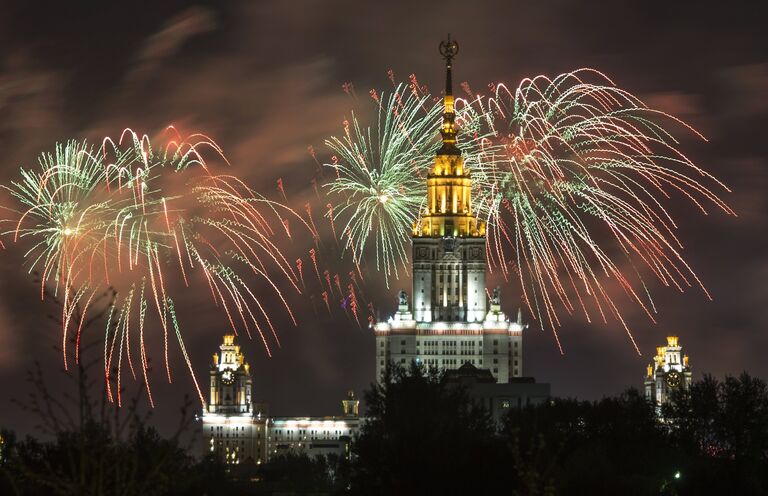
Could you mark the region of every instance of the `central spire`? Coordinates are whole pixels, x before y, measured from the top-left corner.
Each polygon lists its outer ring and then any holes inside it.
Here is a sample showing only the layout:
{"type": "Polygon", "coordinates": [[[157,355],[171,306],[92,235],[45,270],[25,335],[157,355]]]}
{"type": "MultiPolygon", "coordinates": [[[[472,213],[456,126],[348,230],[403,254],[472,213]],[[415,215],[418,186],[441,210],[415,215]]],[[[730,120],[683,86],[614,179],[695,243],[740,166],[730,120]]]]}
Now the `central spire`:
{"type": "Polygon", "coordinates": [[[442,137],[442,144],[438,151],[434,160],[434,166],[427,176],[427,200],[419,219],[414,223],[413,236],[420,237],[481,238],[485,236],[485,223],[476,218],[472,208],[472,186],[470,172],[465,166],[461,151],[457,146],[454,99],[452,91],[452,62],[459,49],[458,43],[449,36],[448,40],[440,43],[440,52],[446,62],[446,83],[442,124],[440,130],[442,137]]]}
{"type": "Polygon", "coordinates": [[[458,54],[459,46],[455,40],[452,41],[449,33],[447,41],[442,41],[439,46],[440,52],[446,63],[446,83],[444,99],[444,104],[443,121],[441,129],[442,145],[436,154],[441,155],[460,155],[461,151],[456,145],[456,136],[455,117],[454,98],[452,92],[452,62],[454,57],[458,54]]]}

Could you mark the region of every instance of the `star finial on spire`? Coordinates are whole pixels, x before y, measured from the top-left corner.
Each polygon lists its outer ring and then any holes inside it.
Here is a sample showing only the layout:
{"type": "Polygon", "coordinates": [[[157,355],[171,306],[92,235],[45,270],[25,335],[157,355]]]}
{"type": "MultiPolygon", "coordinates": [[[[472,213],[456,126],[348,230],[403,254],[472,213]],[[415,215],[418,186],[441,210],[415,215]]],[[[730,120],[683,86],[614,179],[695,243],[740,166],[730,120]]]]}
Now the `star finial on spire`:
{"type": "Polygon", "coordinates": [[[441,54],[446,62],[446,83],[444,99],[443,123],[441,128],[442,142],[442,146],[438,151],[438,155],[460,155],[461,151],[456,145],[455,113],[454,106],[454,99],[452,93],[452,61],[459,51],[459,44],[454,40],[452,40],[449,33],[447,40],[440,43],[439,48],[441,54]]]}
{"type": "Polygon", "coordinates": [[[458,54],[459,48],[457,41],[451,39],[450,32],[447,38],[447,40],[441,41],[439,47],[440,52],[446,62],[446,66],[447,70],[446,75],[446,95],[452,95],[452,80],[451,76],[452,62],[453,58],[458,54]]]}

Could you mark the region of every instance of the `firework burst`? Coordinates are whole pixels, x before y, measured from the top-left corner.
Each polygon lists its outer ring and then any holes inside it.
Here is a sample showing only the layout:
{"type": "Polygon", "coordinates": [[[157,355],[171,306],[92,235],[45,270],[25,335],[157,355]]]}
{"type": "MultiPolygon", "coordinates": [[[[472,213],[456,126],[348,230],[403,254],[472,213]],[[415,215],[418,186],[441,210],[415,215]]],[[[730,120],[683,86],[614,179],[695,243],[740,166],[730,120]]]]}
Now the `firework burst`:
{"type": "Polygon", "coordinates": [[[655,309],[638,266],[647,266],[663,285],[682,289],[695,285],[705,288],[681,255],[682,245],[675,234],[676,224],[664,203],[675,192],[690,200],[706,215],[710,206],[734,214],[713,190],[727,191],[727,187],[694,164],[679,148],[679,143],[670,130],[675,126],[704,139],[695,129],[666,113],[650,108],[597,71],[584,69],[549,79],[543,76],[525,80],[513,91],[502,85],[495,87],[491,98],[476,100],[494,128],[494,145],[486,147],[473,172],[479,206],[489,225],[488,257],[508,276],[511,270],[520,283],[524,300],[535,317],[556,329],[560,324],[557,308],[564,308],[569,314],[580,309],[589,322],[593,319],[586,300],[591,300],[602,322],[609,316],[621,322],[636,349],[635,341],[604,283],[611,279],[654,320],[655,309]]]}
{"type": "MultiPolygon", "coordinates": [[[[334,170],[334,179],[326,185],[329,196],[338,202],[336,206],[328,204],[330,219],[339,225],[345,250],[350,251],[357,265],[372,244],[377,270],[382,270],[387,286],[391,277],[399,278],[399,267],[407,270],[409,234],[426,197],[425,177],[433,162],[442,110],[441,100],[428,94],[413,79],[412,83],[396,85],[390,93],[371,92],[377,118],[374,126],[362,126],[355,112],[345,124],[343,137],[331,137],[325,143],[334,153],[331,162],[324,165],[334,170]]],[[[457,120],[462,123],[460,137],[469,157],[478,157],[483,141],[480,131],[481,116],[470,106],[463,107],[467,112],[460,111],[457,120]]]]}
{"type": "Polygon", "coordinates": [[[155,318],[163,332],[165,373],[170,382],[169,334],[174,336],[203,402],[182,337],[179,320],[171,293],[178,287],[188,287],[198,280],[208,287],[214,303],[221,308],[234,332],[257,333],[269,354],[271,343],[280,344],[263,300],[265,291],[257,291],[247,279],[254,276],[277,297],[292,320],[293,316],[273,275],[299,292],[299,277],[277,247],[271,221],[281,223],[285,216],[301,218],[288,208],[259,196],[235,176],[212,174],[200,151],[204,147],[223,157],[220,150],[209,138],[199,135],[173,140],[160,150],[152,147],[148,138],[126,130],[116,142],[107,137],[100,148],[74,141],[56,146],[54,152],[41,155],[39,170],[21,169],[21,179],[6,187],[19,204],[4,234],[28,245],[25,255],[30,270],[41,273],[41,296],[48,286],[63,301],[62,359],[66,368],[72,354],[66,344],[75,336],[74,360],[79,360],[80,333],[91,302],[111,285],[118,293],[109,315],[104,338],[104,371],[110,399],[120,402],[120,383],[123,364],[127,362],[135,379],[139,369],[153,403],[147,374],[148,366],[145,333],[149,319],[155,318]],[[118,391],[111,392],[109,377],[115,369],[118,391]],[[138,348],[138,358],[130,350],[138,348]]]}
{"type": "MultiPolygon", "coordinates": [[[[620,321],[634,344],[634,340],[605,281],[612,280],[654,320],[655,309],[640,267],[646,266],[662,284],[682,290],[693,285],[704,286],[682,256],[682,245],[675,233],[677,226],[665,204],[675,194],[690,200],[705,214],[711,208],[734,213],[715,191],[729,191],[721,182],[695,165],[681,150],[672,129],[676,128],[703,139],[697,131],[677,118],[649,107],[596,70],[583,69],[550,79],[543,76],[524,80],[514,91],[503,85],[490,85],[491,96],[472,94],[468,84],[462,85],[469,98],[456,102],[459,145],[473,180],[474,209],[488,224],[487,250],[491,268],[519,281],[523,300],[535,318],[552,329],[562,352],[556,330],[561,324],[560,311],[581,312],[591,322],[595,313],[606,323],[609,317],[620,321]]],[[[342,139],[332,138],[326,142],[336,154],[331,165],[337,173],[328,190],[342,195],[348,215],[346,245],[361,257],[369,237],[375,237],[377,267],[383,265],[386,276],[397,276],[396,263],[406,263],[410,229],[426,196],[424,177],[433,164],[442,108],[440,101],[425,95],[413,78],[409,86],[398,86],[388,99],[375,98],[379,112],[375,128],[363,127],[355,118],[342,139]]]]}

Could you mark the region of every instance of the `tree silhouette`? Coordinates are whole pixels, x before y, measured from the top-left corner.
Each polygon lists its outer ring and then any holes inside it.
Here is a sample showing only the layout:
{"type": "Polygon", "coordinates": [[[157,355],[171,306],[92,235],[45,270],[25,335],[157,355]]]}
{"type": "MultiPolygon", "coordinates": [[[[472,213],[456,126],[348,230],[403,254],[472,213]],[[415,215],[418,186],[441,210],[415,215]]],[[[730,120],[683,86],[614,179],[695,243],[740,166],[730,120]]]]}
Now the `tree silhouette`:
{"type": "Polygon", "coordinates": [[[374,384],[366,394],[367,416],[359,435],[352,445],[354,458],[351,469],[351,487],[354,494],[484,494],[506,478],[501,440],[497,438],[489,415],[473,405],[462,388],[444,383],[438,373],[413,364],[410,368],[390,367],[381,384],[374,384]]]}
{"type": "MultiPolygon", "coordinates": [[[[175,431],[169,438],[164,439],[147,423],[152,412],[140,409],[144,388],[138,388],[134,397],[121,408],[107,400],[103,373],[95,374],[98,379],[92,379],[90,372],[100,361],[98,340],[80,342],[79,359],[69,372],[61,371],[73,387],[52,391],[38,362],[29,372],[30,396],[24,401],[16,401],[17,405],[38,421],[37,431],[49,439],[41,440],[28,437],[23,440],[13,440],[7,450],[7,459],[2,468],[6,490],[25,495],[121,495],[184,494],[201,494],[201,473],[211,478],[217,472],[206,466],[195,469],[196,461],[188,454],[193,438],[188,445],[181,445],[182,434],[190,432],[193,419],[188,398],[181,409],[179,422],[175,431]]],[[[87,329],[106,316],[116,294],[110,289],[91,305],[102,310],[93,313],[83,325],[83,336],[88,336],[87,329]]],[[[114,391],[117,386],[114,374],[108,374],[114,391]]],[[[51,293],[48,298],[60,307],[61,303],[51,293]]],[[[61,325],[58,315],[54,313],[50,318],[61,325]]],[[[78,308],[74,317],[79,322],[78,308]]]]}

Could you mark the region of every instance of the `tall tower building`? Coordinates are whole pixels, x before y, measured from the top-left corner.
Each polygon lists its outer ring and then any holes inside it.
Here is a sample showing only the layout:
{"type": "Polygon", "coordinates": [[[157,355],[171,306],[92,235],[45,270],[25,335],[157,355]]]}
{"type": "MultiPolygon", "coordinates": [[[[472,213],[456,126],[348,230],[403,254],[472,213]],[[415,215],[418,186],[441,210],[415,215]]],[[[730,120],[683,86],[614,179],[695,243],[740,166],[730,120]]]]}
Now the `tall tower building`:
{"type": "Polygon", "coordinates": [[[668,401],[673,390],[683,388],[688,389],[692,382],[692,373],[688,356],[682,354],[682,349],[677,336],[667,336],[667,346],[657,347],[657,353],[652,364],[648,364],[645,382],[645,395],[648,400],[653,402],[659,407],[668,401]]]}
{"type": "Polygon", "coordinates": [[[427,177],[427,205],[419,220],[414,224],[412,236],[413,248],[413,310],[418,322],[445,321],[482,322],[486,316],[485,271],[485,223],[477,219],[472,208],[470,171],[465,167],[461,151],[457,144],[454,102],[452,91],[452,61],[458,51],[458,44],[449,40],[441,44],[441,51],[446,61],[446,82],[443,118],[441,129],[442,143],[436,155],[433,168],[427,177]]]}
{"type": "Polygon", "coordinates": [[[494,290],[488,308],[485,282],[486,262],[486,227],[473,210],[471,188],[472,183],[471,172],[465,165],[457,138],[452,80],[452,63],[458,52],[458,43],[449,40],[440,44],[440,50],[446,62],[446,80],[441,131],[441,143],[436,155],[433,167],[427,177],[427,200],[425,209],[413,227],[412,275],[413,281],[411,299],[404,291],[400,292],[399,305],[396,314],[386,322],[379,323],[374,327],[377,344],[377,378],[381,378],[387,363],[407,364],[412,361],[444,369],[457,369],[465,363],[490,370],[497,382],[509,382],[510,377],[520,377],[522,372],[522,332],[524,328],[519,312],[517,321],[511,323],[501,310],[499,289],[494,290]]]}

